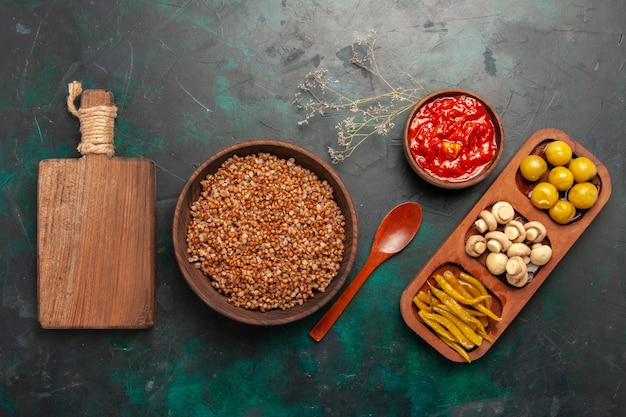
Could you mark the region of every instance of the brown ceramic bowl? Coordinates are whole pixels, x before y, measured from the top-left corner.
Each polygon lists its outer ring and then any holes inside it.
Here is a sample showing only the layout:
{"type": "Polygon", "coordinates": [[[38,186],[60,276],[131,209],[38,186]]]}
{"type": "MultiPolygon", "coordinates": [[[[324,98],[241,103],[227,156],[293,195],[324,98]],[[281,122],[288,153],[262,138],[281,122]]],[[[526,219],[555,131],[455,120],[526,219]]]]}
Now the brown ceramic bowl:
{"type": "MultiPolygon", "coordinates": [[[[411,110],[405,122],[403,134],[403,146],[406,159],[413,170],[423,179],[429,183],[439,187],[450,189],[457,189],[469,187],[478,183],[490,175],[497,165],[503,153],[504,139],[504,130],[499,117],[494,109],[485,99],[474,93],[463,89],[444,89],[432,93],[420,100],[411,110]],[[440,99],[461,97],[466,96],[474,99],[480,104],[493,125],[495,145],[495,152],[486,164],[472,174],[461,177],[456,177],[434,174],[425,169],[415,158],[411,149],[411,144],[415,143],[412,138],[412,129],[422,126],[427,126],[420,120],[418,121],[417,116],[424,107],[440,99]]],[[[468,150],[467,146],[463,145],[462,150],[468,150]]],[[[427,158],[424,163],[433,162],[427,158]]],[[[461,138],[462,141],[468,138],[461,138]]]]}
{"type": "Polygon", "coordinates": [[[338,175],[328,164],[315,154],[297,145],[283,141],[262,139],[245,141],[223,149],[212,156],[196,169],[183,187],[176,206],[173,222],[173,240],[175,255],[180,269],[185,279],[194,292],[210,307],[219,313],[234,320],[254,325],[268,326],[284,324],[304,318],[318,310],[331,300],[344,284],[354,264],[357,251],[358,226],[355,207],[346,187],[338,175]],[[200,181],[206,178],[207,174],[215,173],[222,164],[233,155],[244,156],[260,152],[272,154],[282,159],[294,158],[297,164],[317,174],[318,178],[327,181],[333,188],[335,200],[345,216],[345,231],[346,237],[344,255],[339,272],[332,280],[324,292],[315,292],[315,296],[300,305],[284,310],[276,309],[265,312],[237,307],[227,302],[226,296],[218,292],[211,284],[212,280],[188,261],[186,236],[190,215],[189,211],[192,202],[197,200],[201,190],[200,181]]]}

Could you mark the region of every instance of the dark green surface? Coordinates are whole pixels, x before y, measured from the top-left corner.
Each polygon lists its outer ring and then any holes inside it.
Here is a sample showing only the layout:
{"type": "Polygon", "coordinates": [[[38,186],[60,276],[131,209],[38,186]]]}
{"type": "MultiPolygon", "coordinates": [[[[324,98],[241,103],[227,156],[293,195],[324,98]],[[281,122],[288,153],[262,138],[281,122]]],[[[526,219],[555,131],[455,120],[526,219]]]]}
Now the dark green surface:
{"type": "Polygon", "coordinates": [[[280,416],[421,415],[450,416],[619,416],[626,406],[626,323],[624,191],[626,51],[624,37],[626,5],[623,1],[418,1],[289,1],[227,2],[217,1],[0,1],[1,64],[0,129],[0,245],[0,416],[280,416]],[[361,235],[356,270],[363,264],[379,220],[396,204],[408,200],[422,203],[425,218],[419,234],[406,250],[381,266],[370,278],[324,341],[315,344],[306,334],[323,312],[293,324],[269,329],[254,328],[222,318],[203,304],[184,282],[172,255],[171,220],[178,193],[194,168],[219,148],[242,140],[263,137],[291,140],[327,158],[326,147],[335,145],[337,117],[318,118],[302,129],[296,122],[303,117],[290,102],[307,72],[324,67],[356,98],[382,89],[347,62],[346,48],[373,29],[381,36],[377,52],[382,71],[393,84],[402,83],[404,71],[418,79],[428,91],[449,87],[470,88],[488,99],[499,112],[506,130],[506,150],[498,172],[532,132],[548,126],[563,129],[605,163],[612,177],[613,194],[608,204],[489,353],[472,365],[450,363],[404,326],[397,304],[402,290],[495,178],[466,191],[444,192],[422,183],[404,162],[400,140],[402,119],[388,136],[371,139],[337,169],[357,205],[361,235]],[[77,157],[78,121],[66,111],[67,83],[80,79],[86,88],[108,88],[114,93],[119,109],[116,134],[117,156],[152,158],[157,163],[158,201],[157,263],[158,319],[153,329],[121,331],[45,331],[36,319],[36,200],[37,166],[41,159],[77,157]]]}

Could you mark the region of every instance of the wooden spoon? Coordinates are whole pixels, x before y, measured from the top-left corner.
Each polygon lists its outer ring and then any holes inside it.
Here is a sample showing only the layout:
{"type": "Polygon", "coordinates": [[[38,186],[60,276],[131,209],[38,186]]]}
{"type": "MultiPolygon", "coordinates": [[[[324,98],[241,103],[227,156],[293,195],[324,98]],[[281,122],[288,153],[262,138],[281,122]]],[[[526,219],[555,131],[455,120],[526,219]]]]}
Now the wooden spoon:
{"type": "Polygon", "coordinates": [[[363,267],[330,308],[312,329],[308,335],[318,342],[321,340],[339,317],[371,273],[385,260],[404,249],[411,241],[419,229],[422,221],[422,210],[419,204],[412,202],[406,202],[395,207],[384,217],[376,232],[370,253],[363,267]]]}

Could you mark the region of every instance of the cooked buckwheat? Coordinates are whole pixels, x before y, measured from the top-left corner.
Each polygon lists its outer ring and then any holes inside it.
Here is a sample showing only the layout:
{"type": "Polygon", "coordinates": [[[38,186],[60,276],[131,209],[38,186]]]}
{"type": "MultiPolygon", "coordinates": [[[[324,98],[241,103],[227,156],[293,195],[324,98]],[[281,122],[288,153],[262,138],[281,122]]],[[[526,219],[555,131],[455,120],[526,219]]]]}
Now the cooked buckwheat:
{"type": "Polygon", "coordinates": [[[263,311],[274,309],[285,309],[302,304],[317,291],[323,292],[339,270],[344,252],[345,230],[345,217],[334,200],[332,187],[309,170],[298,165],[293,158],[286,160],[267,153],[240,157],[236,155],[224,162],[215,174],[209,175],[201,182],[202,190],[198,200],[192,203],[190,210],[191,218],[188,228],[187,238],[189,261],[211,278],[213,286],[227,297],[228,302],[236,306],[263,311]]]}

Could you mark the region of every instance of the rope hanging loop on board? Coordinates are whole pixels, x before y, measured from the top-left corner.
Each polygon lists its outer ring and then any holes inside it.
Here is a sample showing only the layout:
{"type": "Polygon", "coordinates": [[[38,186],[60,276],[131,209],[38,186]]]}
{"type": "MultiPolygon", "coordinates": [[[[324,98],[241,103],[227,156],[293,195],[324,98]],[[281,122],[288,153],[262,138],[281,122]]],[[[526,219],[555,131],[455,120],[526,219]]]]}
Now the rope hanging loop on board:
{"type": "Polygon", "coordinates": [[[113,105],[104,105],[77,109],[75,105],[76,98],[82,93],[82,85],[79,81],[74,81],[68,85],[69,93],[67,99],[68,111],[78,118],[80,123],[81,142],[76,149],[83,155],[92,154],[104,154],[110,157],[114,155],[114,147],[113,143],[114,135],[114,122],[117,115],[117,107],[113,105]]]}

